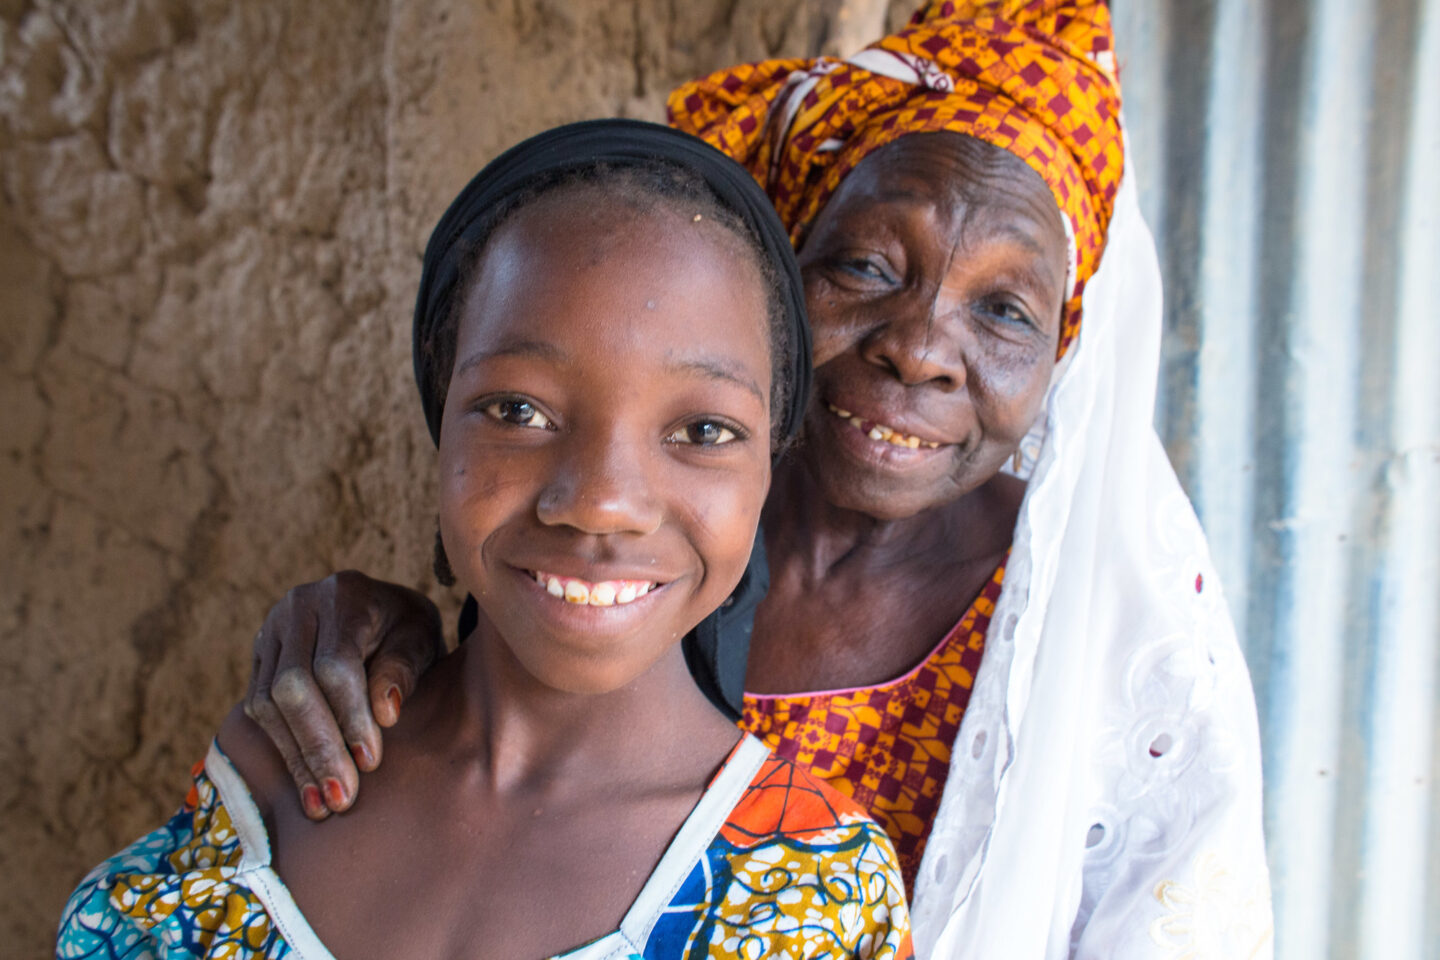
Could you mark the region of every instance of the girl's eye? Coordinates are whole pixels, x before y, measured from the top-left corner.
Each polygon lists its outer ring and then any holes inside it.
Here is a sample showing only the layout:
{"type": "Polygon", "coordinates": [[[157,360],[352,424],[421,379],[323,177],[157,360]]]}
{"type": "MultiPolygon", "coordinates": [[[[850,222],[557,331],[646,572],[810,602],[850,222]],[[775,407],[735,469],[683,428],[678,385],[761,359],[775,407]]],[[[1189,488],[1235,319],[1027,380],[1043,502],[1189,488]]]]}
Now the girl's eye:
{"type": "Polygon", "coordinates": [[[551,421],[528,401],[515,398],[508,398],[487,403],[482,409],[485,413],[493,418],[512,425],[540,429],[553,429],[551,421]]]}
{"type": "Polygon", "coordinates": [[[700,420],[681,427],[665,438],[667,442],[708,446],[716,446],[730,443],[738,439],[737,432],[714,420],[700,420]]]}

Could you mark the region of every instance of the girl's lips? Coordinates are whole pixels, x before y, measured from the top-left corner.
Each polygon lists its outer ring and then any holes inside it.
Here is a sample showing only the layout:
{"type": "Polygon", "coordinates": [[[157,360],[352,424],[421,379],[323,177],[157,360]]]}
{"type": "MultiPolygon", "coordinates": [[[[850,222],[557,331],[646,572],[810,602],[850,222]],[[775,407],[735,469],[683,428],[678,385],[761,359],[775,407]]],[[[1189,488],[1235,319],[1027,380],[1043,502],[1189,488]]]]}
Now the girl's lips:
{"type": "Polygon", "coordinates": [[[865,419],[828,401],[825,406],[832,414],[872,440],[887,443],[896,447],[912,449],[937,449],[944,445],[940,442],[905,433],[889,425],[865,419]]]}
{"type": "Polygon", "coordinates": [[[594,582],[547,572],[542,570],[529,570],[528,572],[539,586],[551,596],[571,604],[604,607],[627,605],[643,597],[659,585],[656,581],[630,579],[608,580],[594,582]]]}
{"type": "Polygon", "coordinates": [[[552,642],[593,651],[607,649],[606,645],[636,636],[653,627],[654,619],[663,607],[669,607],[671,582],[632,580],[591,581],[552,573],[543,569],[514,566],[509,568],[524,596],[526,614],[552,642]],[[606,606],[606,590],[599,590],[598,602],[592,602],[591,588],[617,584],[635,586],[636,596],[624,603],[614,599],[606,606]],[[551,578],[559,582],[560,595],[556,596],[550,589],[551,578]],[[642,596],[639,592],[639,584],[652,584],[642,596]],[[586,596],[581,600],[577,591],[580,586],[585,586],[586,596]],[[570,597],[564,591],[572,582],[570,597]]]}

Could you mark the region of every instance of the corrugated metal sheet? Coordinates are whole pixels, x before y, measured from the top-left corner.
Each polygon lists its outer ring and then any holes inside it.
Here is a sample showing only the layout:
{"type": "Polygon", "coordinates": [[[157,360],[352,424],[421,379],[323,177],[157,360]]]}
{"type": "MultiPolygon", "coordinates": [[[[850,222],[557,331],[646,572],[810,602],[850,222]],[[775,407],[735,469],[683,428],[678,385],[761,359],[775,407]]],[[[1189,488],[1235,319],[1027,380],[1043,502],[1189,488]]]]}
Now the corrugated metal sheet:
{"type": "Polygon", "coordinates": [[[1440,958],[1440,708],[1440,294],[1440,0],[1114,0],[1129,129],[1146,212],[1160,242],[1168,299],[1159,428],[1205,525],[1247,651],[1257,695],[1266,762],[1267,824],[1280,958],[1440,958]]]}

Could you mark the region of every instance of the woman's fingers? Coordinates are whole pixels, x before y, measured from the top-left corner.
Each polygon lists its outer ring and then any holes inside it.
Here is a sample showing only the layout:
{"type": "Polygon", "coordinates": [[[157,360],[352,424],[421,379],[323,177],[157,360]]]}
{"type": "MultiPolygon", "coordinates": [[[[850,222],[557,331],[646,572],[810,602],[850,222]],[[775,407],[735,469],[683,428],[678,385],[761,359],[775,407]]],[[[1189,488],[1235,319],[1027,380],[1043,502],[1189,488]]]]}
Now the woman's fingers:
{"type": "Polygon", "coordinates": [[[322,821],[332,814],[323,797],[322,789],[316,781],[304,759],[303,752],[283,720],[276,711],[274,722],[268,725],[262,722],[262,727],[285,759],[286,767],[298,789],[303,811],[310,820],[322,821]]]}
{"type": "Polygon", "coordinates": [[[315,583],[295,587],[272,608],[255,643],[255,667],[244,708],[276,745],[300,790],[306,813],[316,818],[351,807],[359,789],[359,770],[373,770],[380,762],[382,750],[380,724],[390,726],[398,717],[400,704],[413,691],[419,676],[444,652],[438,609],[427,597],[414,590],[373,579],[355,571],[342,571],[315,583]],[[366,661],[373,656],[370,678],[366,678],[366,661]]]}
{"type": "MultiPolygon", "coordinates": [[[[288,607],[293,615],[285,618],[285,637],[270,685],[270,698],[294,741],[313,782],[318,784],[325,806],[332,812],[344,811],[353,802],[358,782],[358,774],[328,701],[313,675],[318,621],[308,603],[281,602],[276,609],[288,607]]],[[[296,779],[302,791],[302,802],[308,804],[303,785],[296,779]]],[[[288,602],[298,592],[298,588],[286,597],[288,602]]]]}
{"type": "Polygon", "coordinates": [[[373,617],[346,617],[336,604],[332,616],[320,619],[313,663],[315,680],[329,705],[356,766],[361,771],[371,771],[378,766],[382,748],[380,731],[371,713],[367,689],[365,665],[361,649],[369,649],[376,645],[373,635],[378,632],[373,617]]]}
{"type": "Polygon", "coordinates": [[[313,820],[325,819],[330,813],[324,802],[321,790],[305,761],[301,750],[291,733],[283,716],[271,696],[272,683],[279,652],[279,641],[262,627],[255,637],[255,658],[250,685],[243,704],[246,715],[259,726],[276,747],[296,785],[305,814],[313,820]]]}
{"type": "Polygon", "coordinates": [[[392,625],[370,661],[369,695],[374,717],[381,726],[389,727],[398,721],[402,704],[412,693],[419,678],[445,651],[438,610],[427,598],[417,593],[413,595],[416,602],[412,615],[392,625]]]}

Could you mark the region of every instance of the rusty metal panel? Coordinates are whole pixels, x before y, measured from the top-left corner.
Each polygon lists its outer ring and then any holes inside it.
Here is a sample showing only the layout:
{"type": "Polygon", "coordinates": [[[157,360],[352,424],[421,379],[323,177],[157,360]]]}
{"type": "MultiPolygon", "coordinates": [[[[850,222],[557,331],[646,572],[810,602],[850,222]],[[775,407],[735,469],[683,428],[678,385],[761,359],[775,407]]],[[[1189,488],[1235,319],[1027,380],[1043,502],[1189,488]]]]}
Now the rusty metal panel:
{"type": "Polygon", "coordinates": [[[1265,748],[1267,825],[1280,958],[1440,958],[1440,714],[1436,698],[1440,656],[1440,43],[1440,0],[1114,0],[1133,162],[1166,275],[1166,331],[1157,426],[1204,523],[1250,661],[1265,748]]]}

